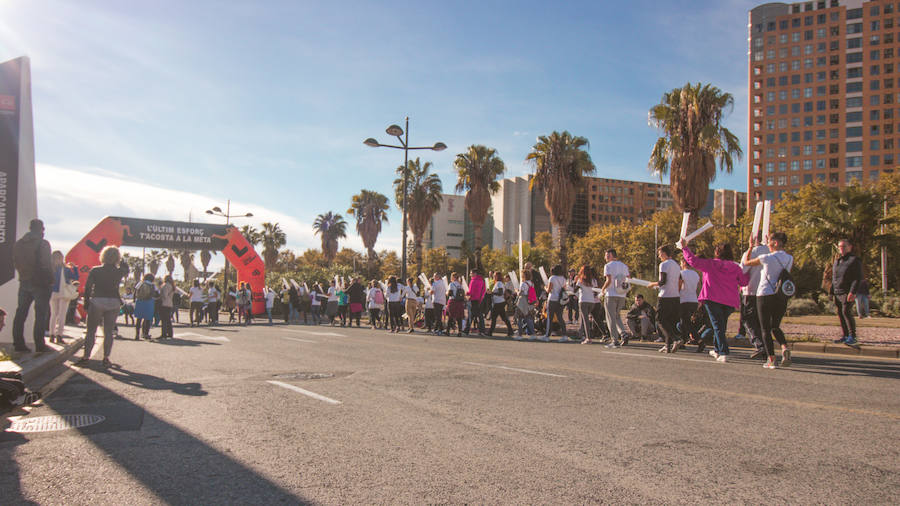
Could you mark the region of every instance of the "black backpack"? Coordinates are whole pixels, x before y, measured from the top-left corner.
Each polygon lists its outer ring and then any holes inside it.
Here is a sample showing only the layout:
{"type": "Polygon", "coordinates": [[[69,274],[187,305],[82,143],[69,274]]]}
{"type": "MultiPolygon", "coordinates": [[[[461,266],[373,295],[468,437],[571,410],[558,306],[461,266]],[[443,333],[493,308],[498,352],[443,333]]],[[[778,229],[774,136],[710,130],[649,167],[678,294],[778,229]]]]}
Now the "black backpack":
{"type": "Polygon", "coordinates": [[[464,301],[465,299],[465,292],[463,288],[462,287],[458,287],[453,294],[453,300],[458,301],[464,301]]]}
{"type": "MultiPolygon", "coordinates": [[[[775,294],[787,298],[794,296],[796,292],[796,287],[791,274],[787,268],[783,265],[776,255],[774,258],[776,259],[782,268],[781,272],[773,287],[775,294]]],[[[772,283],[768,279],[767,282],[772,283]]]]}

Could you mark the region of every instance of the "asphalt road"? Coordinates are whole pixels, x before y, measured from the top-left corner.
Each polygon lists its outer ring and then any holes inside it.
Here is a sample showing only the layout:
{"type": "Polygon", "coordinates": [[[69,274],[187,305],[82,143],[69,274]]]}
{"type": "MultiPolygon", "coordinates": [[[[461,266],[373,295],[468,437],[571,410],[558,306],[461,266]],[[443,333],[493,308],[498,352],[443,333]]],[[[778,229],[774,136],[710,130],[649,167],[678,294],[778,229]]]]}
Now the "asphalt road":
{"type": "Polygon", "coordinates": [[[665,357],[648,344],[607,351],[603,346],[398,334],[356,328],[256,325],[249,327],[176,328],[176,339],[166,342],[116,340],[113,352],[114,369],[104,370],[97,361],[84,368],[61,367],[44,402],[16,421],[51,415],[100,415],[106,420],[83,428],[37,433],[0,432],[0,503],[46,504],[517,503],[830,503],[895,504],[900,492],[900,365],[895,361],[796,354],[791,368],[769,371],[737,352],[726,365],[690,350],[665,357]]]}

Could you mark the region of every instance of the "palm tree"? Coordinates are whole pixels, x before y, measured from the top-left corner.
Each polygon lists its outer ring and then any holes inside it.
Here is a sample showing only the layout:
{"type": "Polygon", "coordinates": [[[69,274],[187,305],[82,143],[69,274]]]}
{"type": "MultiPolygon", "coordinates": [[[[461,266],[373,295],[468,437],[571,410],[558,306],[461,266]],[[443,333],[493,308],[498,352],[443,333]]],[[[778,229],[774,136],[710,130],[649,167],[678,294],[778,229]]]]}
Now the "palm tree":
{"type": "Polygon", "coordinates": [[[261,234],[262,238],[263,252],[264,261],[267,269],[274,270],[277,263],[279,249],[286,244],[286,235],[277,223],[266,222],[262,224],[262,230],[261,234]]]}
{"type": "Polygon", "coordinates": [[[338,239],[346,237],[346,223],[342,216],[329,211],[328,213],[318,215],[313,224],[313,228],[316,234],[320,235],[323,254],[328,265],[330,265],[338,251],[338,239]]]}
{"type": "Polygon", "coordinates": [[[184,272],[184,281],[190,281],[189,277],[190,273],[190,267],[193,265],[194,255],[191,251],[187,250],[183,250],[179,252],[180,262],[184,272]]]}
{"type": "Polygon", "coordinates": [[[373,265],[377,258],[377,254],[374,248],[377,238],[381,231],[383,223],[389,222],[387,212],[389,208],[388,197],[378,192],[362,189],[360,193],[352,197],[351,207],[347,210],[348,214],[356,218],[356,229],[362,240],[367,250],[367,274],[371,277],[373,270],[373,265]]]}
{"type": "Polygon", "coordinates": [[[208,266],[211,260],[212,255],[209,250],[202,250],[200,255],[201,263],[203,267],[203,272],[206,273],[208,269],[208,266]]]}
{"type": "Polygon", "coordinates": [[[246,239],[254,248],[262,242],[263,238],[262,233],[257,230],[256,228],[251,225],[245,225],[240,228],[242,234],[246,239]]]}
{"type": "Polygon", "coordinates": [[[170,276],[173,274],[176,263],[175,264],[175,259],[172,253],[168,251],[167,255],[168,257],[165,263],[166,268],[170,276]]]}
{"type": "Polygon", "coordinates": [[[587,138],[572,136],[567,130],[561,133],[554,131],[548,136],[540,136],[526,159],[535,165],[535,173],[530,183],[530,188],[544,189],[545,195],[545,207],[549,212],[551,221],[554,225],[554,245],[559,249],[560,261],[564,267],[567,266],[567,228],[572,216],[572,212],[578,190],[584,182],[584,176],[595,173],[595,167],[589,155],[584,149],[590,147],[587,138]]]}
{"type": "Polygon", "coordinates": [[[160,262],[165,256],[165,252],[158,250],[151,250],[147,256],[148,258],[148,266],[149,272],[156,276],[160,266],[160,262]]]}
{"type": "Polygon", "coordinates": [[[738,138],[723,126],[723,109],[733,107],[733,97],[714,86],[688,83],[682,88],[665,93],[661,102],[649,110],[649,120],[651,125],[662,131],[663,135],[655,143],[647,167],[661,178],[668,173],[674,203],[677,211],[691,212],[691,221],[696,222],[698,211],[703,208],[707,200],[709,183],[715,179],[718,160],[719,169],[729,173],[733,171],[734,158],[740,160],[743,155],[738,138]]]}
{"type": "Polygon", "coordinates": [[[481,267],[482,228],[491,204],[491,196],[501,189],[497,179],[503,175],[506,169],[503,161],[496,154],[496,150],[480,145],[472,145],[463,153],[458,154],[454,162],[454,167],[457,173],[456,193],[466,191],[465,206],[471,220],[475,226],[474,245],[476,267],[481,267]]]}
{"type": "MultiPolygon", "coordinates": [[[[438,175],[430,172],[432,162],[421,163],[418,157],[414,160],[409,160],[406,171],[407,183],[407,193],[406,198],[408,226],[413,235],[415,246],[417,271],[422,273],[422,244],[424,236],[432,217],[440,208],[442,200],[442,184],[438,175]]],[[[404,166],[399,166],[395,172],[400,176],[394,181],[395,199],[398,206],[402,208],[403,196],[404,166]]]]}

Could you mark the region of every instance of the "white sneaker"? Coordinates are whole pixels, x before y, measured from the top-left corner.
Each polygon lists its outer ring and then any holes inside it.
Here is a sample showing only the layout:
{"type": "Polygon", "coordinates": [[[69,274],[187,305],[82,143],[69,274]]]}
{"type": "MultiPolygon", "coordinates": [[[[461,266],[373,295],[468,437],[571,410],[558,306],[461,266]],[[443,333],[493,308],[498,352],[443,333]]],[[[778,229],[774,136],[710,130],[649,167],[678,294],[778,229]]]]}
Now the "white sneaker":
{"type": "Polygon", "coordinates": [[[719,358],[719,354],[714,350],[710,350],[709,353],[710,356],[717,359],[719,358]]]}
{"type": "Polygon", "coordinates": [[[670,352],[668,346],[664,346],[657,350],[661,353],[668,353],[670,352]]]}
{"type": "Polygon", "coordinates": [[[763,366],[763,368],[768,369],[776,369],[776,366],[774,362],[771,362],[767,361],[763,366]]]}
{"type": "Polygon", "coordinates": [[[727,361],[727,355],[720,355],[716,358],[717,362],[726,363],[727,361]]]}

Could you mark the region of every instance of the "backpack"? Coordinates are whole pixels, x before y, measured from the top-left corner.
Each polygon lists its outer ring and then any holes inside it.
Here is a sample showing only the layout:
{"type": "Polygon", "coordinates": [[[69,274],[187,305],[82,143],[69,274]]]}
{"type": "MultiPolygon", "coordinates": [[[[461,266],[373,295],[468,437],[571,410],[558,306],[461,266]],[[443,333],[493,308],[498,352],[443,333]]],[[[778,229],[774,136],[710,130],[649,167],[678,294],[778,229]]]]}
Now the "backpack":
{"type": "Polygon", "coordinates": [[[135,293],[136,298],[139,300],[147,300],[152,299],[154,290],[152,284],[146,282],[142,282],[138,287],[135,293]]]}
{"type": "Polygon", "coordinates": [[[621,274],[617,274],[614,279],[614,286],[617,292],[627,292],[630,288],[630,284],[626,280],[626,276],[621,274]]]}
{"type": "MultiPolygon", "coordinates": [[[[776,259],[782,268],[781,272],[773,287],[776,294],[786,298],[792,297],[796,292],[796,286],[789,271],[781,262],[777,257],[772,257],[776,259]]],[[[767,278],[767,282],[772,283],[767,278]]]]}
{"type": "Polygon", "coordinates": [[[384,296],[382,290],[376,288],[373,297],[375,304],[379,305],[383,305],[384,303],[384,296]]]}
{"type": "Polygon", "coordinates": [[[458,286],[452,295],[453,300],[458,301],[464,301],[465,299],[465,292],[463,288],[458,286]]]}
{"type": "Polygon", "coordinates": [[[535,288],[533,284],[529,284],[528,287],[527,300],[528,304],[533,305],[537,304],[537,294],[535,288]]]}

